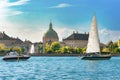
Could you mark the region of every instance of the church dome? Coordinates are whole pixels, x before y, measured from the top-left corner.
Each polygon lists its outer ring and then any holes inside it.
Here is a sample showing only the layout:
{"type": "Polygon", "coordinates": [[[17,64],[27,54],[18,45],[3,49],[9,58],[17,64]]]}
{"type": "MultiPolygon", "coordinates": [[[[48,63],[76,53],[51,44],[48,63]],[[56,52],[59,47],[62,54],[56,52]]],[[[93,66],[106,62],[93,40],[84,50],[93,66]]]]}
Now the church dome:
{"type": "Polygon", "coordinates": [[[58,38],[58,36],[55,30],[53,30],[52,25],[52,23],[50,21],[49,28],[45,34],[44,33],[44,37],[47,37],[58,38]]]}

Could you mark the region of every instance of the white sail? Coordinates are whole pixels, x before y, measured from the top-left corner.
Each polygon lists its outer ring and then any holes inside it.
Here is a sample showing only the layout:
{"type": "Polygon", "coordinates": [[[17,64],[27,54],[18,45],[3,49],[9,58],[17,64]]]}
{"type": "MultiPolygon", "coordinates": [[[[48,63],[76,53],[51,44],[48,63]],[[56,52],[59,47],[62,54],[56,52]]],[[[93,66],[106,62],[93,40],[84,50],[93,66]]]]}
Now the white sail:
{"type": "Polygon", "coordinates": [[[99,39],[97,26],[96,15],[94,15],[92,21],[91,28],[90,29],[88,42],[87,47],[86,53],[89,53],[100,52],[100,43],[99,39]]]}

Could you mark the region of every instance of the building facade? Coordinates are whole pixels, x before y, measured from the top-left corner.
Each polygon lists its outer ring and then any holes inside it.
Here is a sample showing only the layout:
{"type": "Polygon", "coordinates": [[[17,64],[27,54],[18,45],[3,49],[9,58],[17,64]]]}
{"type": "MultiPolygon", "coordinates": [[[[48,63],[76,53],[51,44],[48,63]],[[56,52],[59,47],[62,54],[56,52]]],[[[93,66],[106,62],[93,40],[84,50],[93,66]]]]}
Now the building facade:
{"type": "Polygon", "coordinates": [[[52,25],[53,27],[52,22],[50,22],[49,27],[49,28],[45,34],[44,33],[43,40],[43,52],[45,52],[45,49],[46,43],[50,44],[55,41],[59,41],[59,38],[57,33],[52,27],[52,25]]]}
{"type": "Polygon", "coordinates": [[[8,47],[13,45],[14,46],[20,44],[22,44],[24,42],[18,38],[9,37],[5,32],[0,32],[0,43],[3,43],[4,44],[8,47]]]}
{"type": "Polygon", "coordinates": [[[17,38],[10,37],[4,32],[0,32],[0,44],[5,44],[5,46],[9,48],[12,47],[21,47],[25,49],[25,53],[29,53],[28,52],[30,48],[31,43],[32,44],[31,42],[27,40],[23,41],[21,39],[17,38]]]}
{"type": "Polygon", "coordinates": [[[64,39],[63,38],[63,42],[64,42],[66,46],[70,46],[72,48],[76,47],[83,48],[87,46],[89,34],[83,33],[85,34],[83,34],[76,32],[77,33],[73,32],[73,34],[72,34],[68,37],[64,39]]]}

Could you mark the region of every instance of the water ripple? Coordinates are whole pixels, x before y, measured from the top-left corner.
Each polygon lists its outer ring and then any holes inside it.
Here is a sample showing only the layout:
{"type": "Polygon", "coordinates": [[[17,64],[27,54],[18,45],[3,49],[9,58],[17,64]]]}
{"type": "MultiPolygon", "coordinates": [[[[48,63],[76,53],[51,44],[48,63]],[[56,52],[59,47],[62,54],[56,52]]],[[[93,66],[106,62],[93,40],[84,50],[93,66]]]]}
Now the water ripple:
{"type": "Polygon", "coordinates": [[[0,80],[120,80],[120,61],[119,63],[120,57],[114,57],[110,60],[94,61],[87,61],[81,60],[77,57],[31,57],[30,59],[26,61],[22,61],[18,62],[16,61],[10,62],[6,62],[2,60],[2,58],[0,58],[1,59],[0,63],[0,80]]]}

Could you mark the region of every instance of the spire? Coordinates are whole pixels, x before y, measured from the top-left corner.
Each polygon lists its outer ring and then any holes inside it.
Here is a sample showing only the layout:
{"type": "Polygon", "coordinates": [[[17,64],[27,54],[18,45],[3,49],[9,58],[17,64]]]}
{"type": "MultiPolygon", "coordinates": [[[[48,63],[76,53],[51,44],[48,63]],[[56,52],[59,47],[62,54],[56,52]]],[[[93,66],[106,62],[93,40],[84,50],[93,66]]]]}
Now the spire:
{"type": "Polygon", "coordinates": [[[50,29],[52,29],[52,22],[50,18],[49,30],[50,29]]]}

